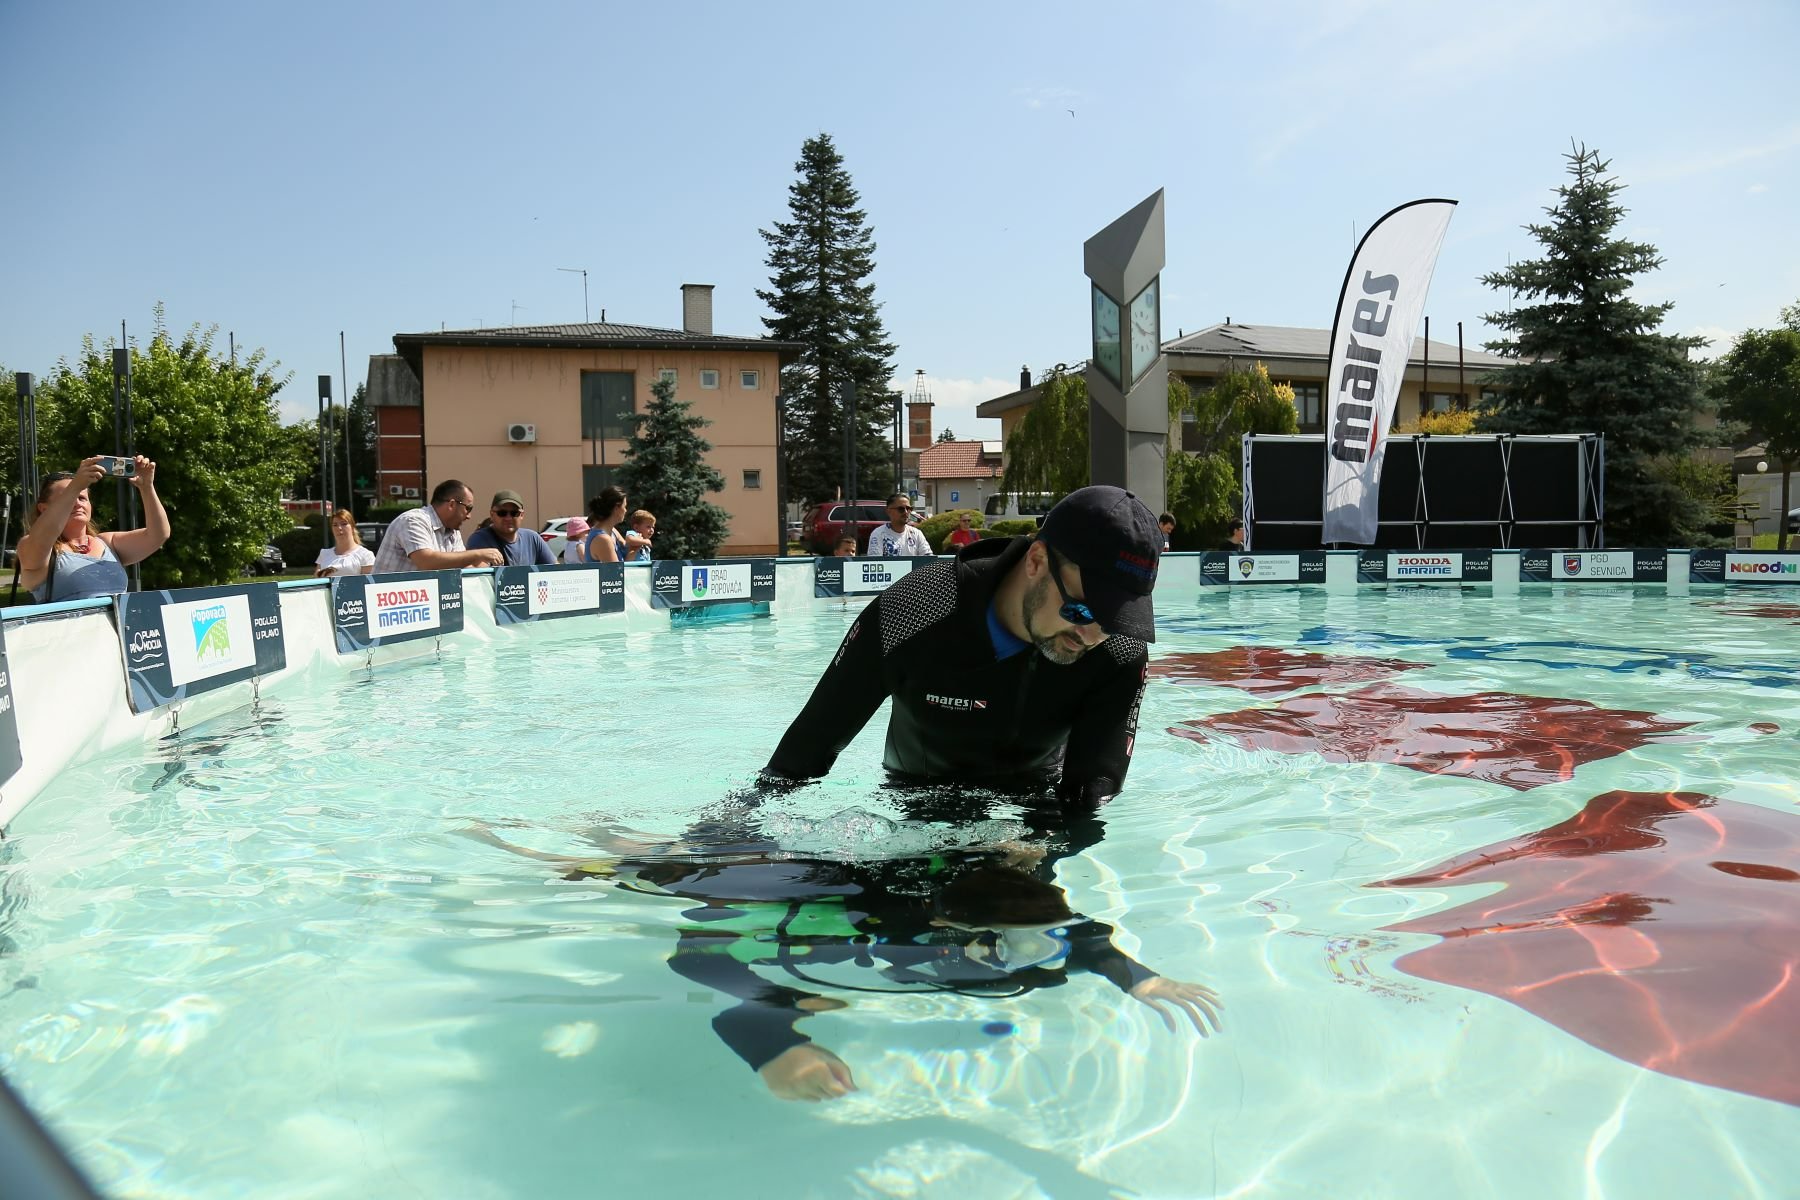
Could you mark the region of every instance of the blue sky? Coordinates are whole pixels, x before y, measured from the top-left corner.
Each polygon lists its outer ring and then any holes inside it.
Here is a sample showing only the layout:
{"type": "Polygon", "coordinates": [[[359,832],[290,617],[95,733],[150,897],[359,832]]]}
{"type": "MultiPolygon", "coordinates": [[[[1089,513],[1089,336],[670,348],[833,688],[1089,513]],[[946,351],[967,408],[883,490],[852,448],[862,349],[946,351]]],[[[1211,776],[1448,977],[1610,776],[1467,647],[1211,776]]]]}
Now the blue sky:
{"type": "Polygon", "coordinates": [[[1478,277],[1536,249],[1522,227],[1552,201],[1572,137],[1602,151],[1627,187],[1625,233],[1655,243],[1668,261],[1639,288],[1641,298],[1676,302],[1667,328],[1725,339],[1800,298],[1800,4],[1768,2],[1425,4],[1362,2],[1131,4],[218,4],[28,3],[0,1],[0,142],[11,177],[0,198],[5,247],[0,366],[47,375],[84,335],[146,334],[158,300],[175,328],[216,323],[294,372],[282,401],[289,420],[315,406],[314,375],[339,373],[339,331],[346,336],[352,387],[397,331],[580,321],[584,267],[594,319],[678,327],[681,282],[715,283],[718,331],[760,335],[767,273],[759,230],[782,218],[802,140],[827,130],[845,155],[879,244],[876,284],[904,386],[923,368],[945,424],[964,436],[998,436],[972,406],[1016,386],[1019,371],[1086,357],[1088,310],[1080,243],[1158,186],[1167,189],[1166,335],[1223,320],[1326,327],[1357,231],[1400,201],[1435,194],[1460,199],[1428,303],[1435,337],[1484,340],[1483,314],[1505,305],[1478,277]]]}

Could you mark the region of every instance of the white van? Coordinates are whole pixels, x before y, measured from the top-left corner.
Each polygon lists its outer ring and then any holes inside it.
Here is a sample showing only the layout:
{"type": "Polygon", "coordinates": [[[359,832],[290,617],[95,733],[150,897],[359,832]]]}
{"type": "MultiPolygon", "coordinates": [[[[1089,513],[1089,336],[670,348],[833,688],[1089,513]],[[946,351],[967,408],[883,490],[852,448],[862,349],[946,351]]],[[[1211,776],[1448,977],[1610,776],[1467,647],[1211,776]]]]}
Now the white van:
{"type": "Polygon", "coordinates": [[[1005,493],[998,493],[987,498],[984,508],[984,514],[990,524],[994,521],[1016,519],[1034,519],[1041,525],[1043,518],[1054,504],[1056,498],[1047,493],[1027,493],[1016,495],[1005,493]]]}

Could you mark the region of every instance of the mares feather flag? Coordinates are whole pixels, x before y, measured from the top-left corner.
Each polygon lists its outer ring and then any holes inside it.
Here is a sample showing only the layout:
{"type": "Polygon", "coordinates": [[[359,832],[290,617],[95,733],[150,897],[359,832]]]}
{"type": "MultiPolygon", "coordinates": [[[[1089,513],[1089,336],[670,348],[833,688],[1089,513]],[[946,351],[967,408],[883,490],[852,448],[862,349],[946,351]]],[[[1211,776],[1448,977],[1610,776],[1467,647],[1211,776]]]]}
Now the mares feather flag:
{"type": "Polygon", "coordinates": [[[1379,485],[1387,437],[1434,268],[1456,201],[1424,198],[1393,209],[1368,230],[1357,247],[1345,279],[1333,323],[1327,385],[1331,400],[1326,423],[1323,543],[1374,544],[1377,535],[1379,485]]]}

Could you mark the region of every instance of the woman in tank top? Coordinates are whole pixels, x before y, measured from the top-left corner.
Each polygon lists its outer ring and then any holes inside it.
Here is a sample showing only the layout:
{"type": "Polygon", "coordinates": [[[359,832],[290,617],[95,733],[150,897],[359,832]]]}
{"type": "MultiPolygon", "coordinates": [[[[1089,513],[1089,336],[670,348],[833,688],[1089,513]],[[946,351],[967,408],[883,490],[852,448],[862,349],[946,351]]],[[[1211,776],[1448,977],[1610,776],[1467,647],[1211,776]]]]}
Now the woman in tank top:
{"type": "Polygon", "coordinates": [[[100,457],[86,458],[74,472],[55,472],[42,479],[29,529],[16,546],[22,584],[38,603],[83,599],[127,591],[129,580],[125,568],[154,554],[168,539],[171,525],[154,488],[155,463],[138,455],[131,483],[137,488],[146,515],[143,529],[113,533],[99,531],[93,523],[88,487],[108,476],[100,457]]]}
{"type": "Polygon", "coordinates": [[[623,562],[626,558],[626,542],[616,526],[625,518],[627,497],[620,488],[608,485],[590,503],[590,529],[586,545],[587,561],[592,562],[623,562]]]}

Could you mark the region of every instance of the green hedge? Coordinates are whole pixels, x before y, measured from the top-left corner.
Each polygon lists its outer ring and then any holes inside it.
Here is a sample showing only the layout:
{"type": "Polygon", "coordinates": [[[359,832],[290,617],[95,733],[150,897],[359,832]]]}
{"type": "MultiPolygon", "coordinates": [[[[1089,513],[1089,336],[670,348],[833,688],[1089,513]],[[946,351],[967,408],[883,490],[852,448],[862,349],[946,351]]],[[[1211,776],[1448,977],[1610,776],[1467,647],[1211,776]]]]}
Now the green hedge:
{"type": "Polygon", "coordinates": [[[998,521],[988,528],[988,536],[1008,537],[1033,534],[1038,530],[1037,522],[1031,518],[1016,518],[998,521]]]}
{"type": "MultiPolygon", "coordinates": [[[[280,549],[285,562],[290,569],[309,567],[316,561],[319,550],[325,545],[322,530],[315,528],[296,528],[280,534],[271,542],[280,549]]],[[[314,513],[312,519],[318,519],[314,513]]]]}
{"type": "Polygon", "coordinates": [[[386,523],[415,508],[420,507],[418,503],[385,503],[371,506],[360,519],[366,522],[386,523]]]}

